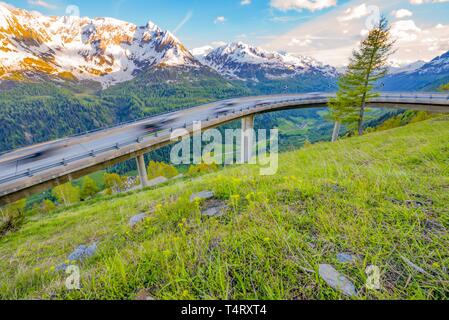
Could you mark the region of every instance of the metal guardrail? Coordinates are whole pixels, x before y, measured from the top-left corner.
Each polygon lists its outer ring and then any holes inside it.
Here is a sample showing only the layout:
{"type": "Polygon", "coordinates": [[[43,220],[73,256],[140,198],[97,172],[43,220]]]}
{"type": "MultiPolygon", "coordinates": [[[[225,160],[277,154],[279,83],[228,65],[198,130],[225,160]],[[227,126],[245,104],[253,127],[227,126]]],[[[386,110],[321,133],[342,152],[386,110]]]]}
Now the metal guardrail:
{"type": "MultiPolygon", "coordinates": [[[[31,169],[23,170],[12,175],[0,179],[0,184],[7,183],[19,179],[33,176],[38,173],[61,166],[67,166],[68,164],[111,151],[137,143],[141,143],[145,136],[143,136],[136,138],[128,139],[110,146],[92,150],[88,152],[41,166],[31,169]]],[[[397,99],[415,99],[419,100],[424,99],[428,99],[432,100],[436,98],[449,100],[449,96],[441,93],[410,94],[398,93],[384,93],[376,98],[397,99]]],[[[286,103],[291,103],[330,98],[333,95],[329,94],[327,95],[315,95],[308,97],[304,97],[293,99],[287,99],[270,103],[265,103],[246,106],[242,106],[240,110],[242,113],[246,110],[268,106],[273,106],[286,103]]],[[[154,117],[157,117],[192,108],[189,107],[148,117],[143,118],[139,120],[132,120],[113,127],[97,130],[90,131],[90,132],[70,137],[73,138],[89,134],[122,127],[128,124],[150,119],[154,117]]],[[[170,132],[176,128],[169,128],[154,133],[154,138],[157,138],[159,134],[165,131],[170,132]]],[[[232,113],[236,114],[236,109],[232,113]]],[[[229,114],[227,113],[222,116],[226,116],[229,114]]],[[[209,117],[206,121],[210,121],[209,117]]],[[[183,126],[186,127],[187,123],[183,126]]]]}

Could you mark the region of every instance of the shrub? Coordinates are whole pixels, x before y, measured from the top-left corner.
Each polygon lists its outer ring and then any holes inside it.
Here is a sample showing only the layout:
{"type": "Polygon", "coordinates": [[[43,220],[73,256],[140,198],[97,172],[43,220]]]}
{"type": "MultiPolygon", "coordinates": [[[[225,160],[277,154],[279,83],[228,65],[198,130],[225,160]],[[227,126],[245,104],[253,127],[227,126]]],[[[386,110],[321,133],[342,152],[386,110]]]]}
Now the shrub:
{"type": "Polygon", "coordinates": [[[449,83],[448,83],[444,85],[443,85],[438,89],[441,91],[449,91],[449,83]]]}
{"type": "Polygon", "coordinates": [[[73,186],[71,183],[65,183],[67,184],[60,185],[54,188],[52,192],[53,196],[57,199],[59,203],[66,206],[69,205],[73,204],[80,201],[80,193],[78,188],[73,186]]]}
{"type": "Polygon", "coordinates": [[[23,222],[24,220],[26,201],[25,199],[19,201],[4,207],[5,208],[0,208],[1,217],[0,224],[0,236],[4,235],[8,232],[17,230],[23,222]]]}
{"type": "Polygon", "coordinates": [[[40,207],[40,208],[43,213],[49,213],[55,210],[56,209],[56,205],[51,200],[47,199],[43,201],[40,207]]]}
{"type": "Polygon", "coordinates": [[[178,172],[176,168],[171,165],[162,162],[158,162],[150,161],[149,165],[148,166],[148,177],[150,180],[156,178],[163,176],[164,177],[169,179],[174,177],[178,175],[178,172]]]}
{"type": "Polygon", "coordinates": [[[218,170],[218,166],[214,163],[213,164],[209,164],[201,163],[202,164],[194,165],[190,166],[188,171],[187,175],[192,176],[196,176],[202,174],[204,174],[214,172],[218,170]]]}
{"type": "Polygon", "coordinates": [[[116,173],[108,174],[110,173],[105,173],[104,178],[104,183],[107,190],[107,193],[115,193],[119,192],[123,189],[124,185],[123,179],[117,174],[116,173]]]}
{"type": "Polygon", "coordinates": [[[87,176],[83,179],[83,181],[81,191],[81,197],[84,201],[85,200],[96,195],[99,191],[99,189],[97,185],[93,179],[87,176]]]}

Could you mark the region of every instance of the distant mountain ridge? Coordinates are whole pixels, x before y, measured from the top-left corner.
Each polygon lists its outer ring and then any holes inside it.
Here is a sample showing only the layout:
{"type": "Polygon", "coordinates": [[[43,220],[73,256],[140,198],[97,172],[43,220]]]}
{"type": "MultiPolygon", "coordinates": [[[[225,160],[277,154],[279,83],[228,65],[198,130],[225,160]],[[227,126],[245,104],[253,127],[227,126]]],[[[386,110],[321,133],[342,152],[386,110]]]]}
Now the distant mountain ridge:
{"type": "Polygon", "coordinates": [[[195,49],[192,51],[197,59],[204,64],[210,67],[229,79],[248,81],[282,80],[298,76],[315,74],[320,76],[334,78],[338,76],[337,70],[330,66],[321,63],[310,57],[300,56],[296,56],[283,52],[272,52],[240,42],[223,45],[215,49],[207,46],[195,49]]]}
{"type": "Polygon", "coordinates": [[[169,32],[161,29],[152,22],[148,22],[146,26],[137,26],[131,23],[109,18],[48,17],[36,13],[10,7],[0,2],[0,41],[2,45],[0,49],[0,79],[9,79],[18,80],[25,78],[53,77],[63,80],[94,80],[102,83],[105,87],[132,79],[140,72],[152,67],[177,67],[202,68],[200,64],[177,38],[169,32]]]}
{"type": "Polygon", "coordinates": [[[389,69],[389,73],[390,75],[402,73],[409,73],[415,71],[420,68],[426,64],[426,62],[421,60],[419,60],[408,64],[402,65],[392,65],[389,69]]]}
{"type": "Polygon", "coordinates": [[[419,90],[423,91],[425,90],[429,91],[436,90],[441,85],[449,82],[449,51],[435,58],[431,61],[427,63],[423,63],[420,67],[411,70],[407,70],[389,75],[382,80],[380,85],[382,90],[393,91],[404,91],[419,90]]]}

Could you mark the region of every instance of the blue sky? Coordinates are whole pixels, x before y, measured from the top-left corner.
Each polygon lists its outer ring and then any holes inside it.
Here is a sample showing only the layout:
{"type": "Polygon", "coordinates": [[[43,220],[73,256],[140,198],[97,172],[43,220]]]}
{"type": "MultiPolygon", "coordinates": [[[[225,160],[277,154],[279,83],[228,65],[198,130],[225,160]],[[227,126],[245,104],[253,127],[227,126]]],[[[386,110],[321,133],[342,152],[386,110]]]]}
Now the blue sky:
{"type": "Polygon", "coordinates": [[[415,61],[420,59],[427,60],[449,50],[449,0],[219,0],[46,0],[5,0],[9,4],[29,10],[36,10],[47,15],[65,15],[68,5],[77,5],[81,16],[98,17],[111,17],[143,25],[150,20],[164,29],[172,31],[189,49],[205,45],[217,45],[222,42],[241,41],[272,50],[284,50],[300,55],[310,55],[324,62],[339,66],[344,65],[352,49],[367,31],[367,25],[376,13],[382,13],[388,17],[392,25],[392,30],[398,41],[399,49],[393,60],[400,64],[415,61]]]}
{"type": "MultiPolygon", "coordinates": [[[[269,0],[253,0],[249,1],[237,0],[101,0],[72,0],[68,1],[54,0],[6,0],[6,2],[28,10],[37,10],[45,14],[64,15],[68,5],[75,5],[79,7],[81,16],[87,16],[91,17],[102,16],[112,17],[142,25],[151,20],[164,29],[175,30],[184,19],[185,23],[175,34],[190,47],[194,47],[217,41],[224,41],[228,42],[241,39],[242,35],[257,37],[253,42],[259,44],[263,42],[263,36],[284,33],[303,22],[318,16],[332,9],[331,7],[312,12],[307,10],[300,11],[294,10],[283,11],[272,7],[269,0]],[[226,21],[214,23],[217,17],[224,17],[226,21]]],[[[338,3],[343,4],[349,0],[343,0],[338,3]]]]}

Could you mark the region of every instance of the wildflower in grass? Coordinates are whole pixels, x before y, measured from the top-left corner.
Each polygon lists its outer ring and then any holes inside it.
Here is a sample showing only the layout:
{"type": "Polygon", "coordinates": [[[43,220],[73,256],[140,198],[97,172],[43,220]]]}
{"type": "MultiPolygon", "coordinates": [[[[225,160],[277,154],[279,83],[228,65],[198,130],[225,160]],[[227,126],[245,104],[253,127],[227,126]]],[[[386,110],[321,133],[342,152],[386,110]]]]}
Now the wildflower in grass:
{"type": "Polygon", "coordinates": [[[64,263],[68,265],[69,263],[70,265],[70,260],[65,260],[65,262],[64,263]]]}
{"type": "Polygon", "coordinates": [[[50,268],[50,272],[56,271],[54,270],[56,269],[55,266],[51,266],[50,268]]]}
{"type": "Polygon", "coordinates": [[[161,204],[157,204],[155,207],[155,211],[161,211],[162,209],[162,205],[161,204]]]}
{"type": "Polygon", "coordinates": [[[265,197],[265,193],[261,192],[257,192],[256,196],[258,200],[259,199],[264,199],[265,197]]]}
{"type": "Polygon", "coordinates": [[[230,201],[231,205],[234,210],[234,212],[237,208],[239,204],[240,199],[241,199],[240,195],[231,195],[230,197],[230,201]]]}
{"type": "Polygon", "coordinates": [[[241,179],[237,178],[232,178],[232,183],[236,185],[241,183],[243,181],[241,179]]]}
{"type": "Polygon", "coordinates": [[[246,200],[250,202],[254,201],[255,200],[255,196],[254,192],[252,192],[246,195],[246,200]]]}
{"type": "Polygon", "coordinates": [[[166,257],[168,257],[173,253],[169,250],[165,250],[164,252],[163,250],[163,255],[166,257]]]}
{"type": "Polygon", "coordinates": [[[38,268],[34,268],[34,272],[36,272],[36,273],[41,271],[41,268],[37,267],[38,268]]]}
{"type": "Polygon", "coordinates": [[[267,243],[271,241],[271,238],[267,237],[262,240],[265,240],[263,241],[267,243]]]}
{"type": "Polygon", "coordinates": [[[232,195],[231,194],[230,199],[233,204],[235,203],[238,203],[239,202],[241,198],[240,195],[232,195]]]}

